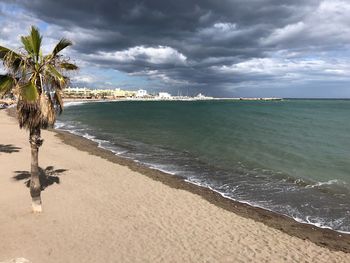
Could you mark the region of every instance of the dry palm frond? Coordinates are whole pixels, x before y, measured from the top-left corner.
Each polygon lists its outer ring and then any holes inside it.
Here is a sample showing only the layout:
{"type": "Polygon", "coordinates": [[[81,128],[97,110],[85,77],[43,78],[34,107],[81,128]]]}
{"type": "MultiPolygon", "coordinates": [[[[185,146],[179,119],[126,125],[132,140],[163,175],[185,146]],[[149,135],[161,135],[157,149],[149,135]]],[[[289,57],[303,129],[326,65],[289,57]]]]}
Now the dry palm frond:
{"type": "Polygon", "coordinates": [[[56,118],[55,109],[53,105],[52,101],[46,94],[42,93],[40,97],[40,101],[39,103],[40,107],[41,119],[41,126],[44,127],[51,127],[54,125],[56,118]]]}
{"type": "Polygon", "coordinates": [[[17,115],[20,127],[22,128],[31,129],[35,127],[40,127],[41,121],[41,117],[39,105],[37,102],[32,103],[20,98],[17,103],[17,115]]]}

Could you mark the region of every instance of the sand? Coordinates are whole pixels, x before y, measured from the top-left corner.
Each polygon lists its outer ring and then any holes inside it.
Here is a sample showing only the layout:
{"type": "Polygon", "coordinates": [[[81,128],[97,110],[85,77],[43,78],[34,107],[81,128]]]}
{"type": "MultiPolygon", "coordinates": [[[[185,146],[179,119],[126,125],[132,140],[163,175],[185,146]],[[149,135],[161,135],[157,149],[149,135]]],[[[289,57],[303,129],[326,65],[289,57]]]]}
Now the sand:
{"type": "Polygon", "coordinates": [[[15,180],[13,176],[25,177],[30,167],[30,152],[27,132],[19,129],[15,119],[8,116],[5,111],[0,112],[0,261],[23,257],[34,263],[67,262],[350,262],[350,254],[319,246],[312,242],[290,235],[252,219],[247,218],[216,205],[200,195],[153,179],[133,169],[66,144],[53,131],[44,131],[42,135],[45,140],[39,155],[39,165],[51,175],[51,184],[42,192],[43,204],[43,214],[31,214],[31,200],[24,180],[15,180]]]}

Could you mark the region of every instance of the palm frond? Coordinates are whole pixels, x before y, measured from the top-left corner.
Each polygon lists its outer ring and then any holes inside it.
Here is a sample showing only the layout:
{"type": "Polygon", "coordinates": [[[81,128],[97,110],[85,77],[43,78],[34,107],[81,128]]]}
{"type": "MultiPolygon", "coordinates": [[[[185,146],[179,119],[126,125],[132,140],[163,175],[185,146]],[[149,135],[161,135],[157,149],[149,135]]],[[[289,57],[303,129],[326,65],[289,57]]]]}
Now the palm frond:
{"type": "Polygon", "coordinates": [[[56,68],[51,65],[48,65],[47,67],[47,71],[52,78],[53,76],[53,78],[58,80],[59,82],[64,83],[65,81],[65,77],[59,72],[58,71],[56,68]]]}
{"type": "Polygon", "coordinates": [[[66,62],[64,62],[59,65],[62,69],[69,70],[77,70],[78,68],[79,67],[74,64],[66,62]]]}
{"type": "Polygon", "coordinates": [[[30,103],[31,103],[35,102],[38,98],[39,95],[38,90],[35,84],[31,81],[28,82],[20,87],[21,92],[21,96],[22,98],[30,103]]]}
{"type": "MultiPolygon", "coordinates": [[[[51,88],[51,90],[61,90],[66,87],[66,82],[63,83],[56,79],[57,78],[49,77],[51,78],[47,77],[46,78],[46,79],[48,83],[48,84],[51,88]]],[[[67,81],[66,79],[65,81],[67,81]]]]}
{"type": "Polygon", "coordinates": [[[30,38],[31,44],[33,51],[33,55],[35,56],[36,60],[37,61],[38,61],[40,53],[41,47],[42,37],[39,32],[38,28],[37,28],[33,26],[31,28],[30,38]]]}
{"type": "Polygon", "coordinates": [[[15,56],[18,57],[19,57],[21,56],[12,50],[8,48],[1,46],[0,47],[0,59],[4,59],[5,56],[10,53],[15,56]]]}
{"type": "Polygon", "coordinates": [[[67,47],[72,45],[72,42],[70,40],[63,38],[62,38],[55,47],[52,53],[53,58],[54,57],[61,51],[67,47]]]}
{"type": "Polygon", "coordinates": [[[54,103],[49,95],[42,93],[38,99],[34,102],[30,103],[25,99],[19,99],[17,106],[17,114],[19,122],[21,128],[26,128],[30,130],[34,128],[38,128],[39,127],[45,129],[49,127],[53,127],[56,119],[56,110],[54,106],[54,103]]]}
{"type": "Polygon", "coordinates": [[[57,90],[54,95],[54,99],[56,100],[58,107],[58,113],[61,114],[63,110],[63,99],[62,99],[60,91],[57,90]]]}
{"type": "Polygon", "coordinates": [[[52,101],[51,98],[44,93],[42,93],[40,97],[39,103],[41,118],[41,127],[46,128],[50,126],[51,128],[55,122],[56,118],[55,109],[52,101]]]}
{"type": "Polygon", "coordinates": [[[24,48],[31,57],[37,62],[39,59],[40,51],[41,47],[42,37],[39,32],[39,30],[35,27],[33,26],[32,25],[30,34],[27,36],[23,36],[21,37],[21,41],[23,45],[24,48]]]}
{"type": "Polygon", "coordinates": [[[0,98],[7,94],[13,88],[15,84],[15,81],[11,76],[7,75],[0,75],[0,98]]]}
{"type": "Polygon", "coordinates": [[[41,120],[41,116],[38,103],[30,103],[24,99],[20,98],[17,103],[17,115],[20,127],[21,128],[33,129],[34,128],[40,127],[41,120]]]}
{"type": "Polygon", "coordinates": [[[23,61],[23,59],[21,55],[17,53],[12,50],[2,46],[0,46],[0,59],[3,60],[5,67],[6,67],[14,71],[17,71],[23,61]]]}
{"type": "Polygon", "coordinates": [[[29,36],[21,36],[21,41],[23,45],[24,48],[30,56],[34,56],[34,53],[33,48],[31,43],[30,38],[29,36]]]}

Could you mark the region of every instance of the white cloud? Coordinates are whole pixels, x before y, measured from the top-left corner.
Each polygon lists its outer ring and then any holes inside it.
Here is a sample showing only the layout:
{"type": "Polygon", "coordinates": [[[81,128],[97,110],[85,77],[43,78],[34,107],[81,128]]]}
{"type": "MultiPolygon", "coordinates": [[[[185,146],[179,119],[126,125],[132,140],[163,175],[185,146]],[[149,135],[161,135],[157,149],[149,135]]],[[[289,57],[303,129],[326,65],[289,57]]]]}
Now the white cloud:
{"type": "Polygon", "coordinates": [[[237,27],[236,24],[228,23],[216,23],[213,25],[213,29],[214,28],[220,31],[225,31],[225,32],[229,31],[236,30],[237,27]]]}
{"type": "Polygon", "coordinates": [[[262,44],[266,45],[273,44],[285,41],[296,36],[301,33],[305,29],[305,25],[304,22],[300,21],[300,22],[293,24],[288,25],[282,28],[279,28],[273,31],[272,34],[261,40],[262,44]]]}
{"type": "MultiPolygon", "coordinates": [[[[320,3],[320,4],[317,10],[316,15],[317,16],[324,16],[325,19],[338,20],[342,20],[349,21],[350,19],[348,15],[348,14],[350,10],[350,4],[348,1],[340,0],[325,0],[320,3]]],[[[329,21],[325,21],[326,23],[329,21]]]]}
{"type": "Polygon", "coordinates": [[[334,78],[339,80],[342,78],[346,79],[350,78],[350,62],[335,60],[309,59],[299,59],[277,58],[255,58],[228,66],[215,66],[211,68],[218,73],[229,74],[234,74],[235,73],[252,77],[263,76],[269,76],[269,78],[286,79],[296,80],[301,79],[305,80],[308,79],[325,79],[334,78]]]}
{"type": "Polygon", "coordinates": [[[216,41],[220,41],[231,38],[235,37],[242,33],[243,31],[238,29],[236,24],[230,23],[223,23],[219,22],[221,23],[216,23],[209,27],[204,28],[199,30],[197,33],[200,38],[201,39],[208,40],[208,39],[216,41]]]}
{"type": "Polygon", "coordinates": [[[166,46],[150,47],[140,46],[136,46],[123,51],[109,52],[99,52],[98,55],[101,58],[107,60],[122,62],[128,62],[143,61],[154,64],[169,64],[178,65],[185,64],[187,59],[185,55],[170,47],[166,46]]]}
{"type": "Polygon", "coordinates": [[[79,76],[75,76],[70,79],[74,82],[85,83],[90,84],[95,82],[96,81],[95,77],[94,77],[90,75],[77,75],[79,76]]]}
{"type": "Polygon", "coordinates": [[[299,43],[300,48],[305,48],[305,43],[311,46],[323,46],[329,44],[334,45],[335,43],[340,44],[348,44],[350,40],[350,2],[342,0],[325,0],[320,2],[320,4],[300,21],[293,24],[287,25],[281,28],[278,28],[271,32],[271,34],[266,37],[261,39],[260,43],[263,45],[271,45],[280,44],[288,46],[291,43],[299,43]]]}

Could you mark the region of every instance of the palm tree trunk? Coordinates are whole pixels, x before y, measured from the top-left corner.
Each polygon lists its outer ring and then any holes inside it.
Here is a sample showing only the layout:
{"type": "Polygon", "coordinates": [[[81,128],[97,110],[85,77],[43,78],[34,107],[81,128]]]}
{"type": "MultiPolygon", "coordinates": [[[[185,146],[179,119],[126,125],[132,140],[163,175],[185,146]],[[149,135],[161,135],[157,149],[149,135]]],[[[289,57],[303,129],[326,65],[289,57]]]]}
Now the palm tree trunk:
{"type": "Polygon", "coordinates": [[[32,199],[32,206],[33,212],[39,212],[39,214],[42,210],[41,203],[41,187],[39,175],[39,171],[38,158],[39,147],[40,147],[42,143],[42,139],[40,137],[40,128],[30,129],[30,139],[29,139],[31,147],[31,173],[30,188],[30,192],[32,199]]]}

